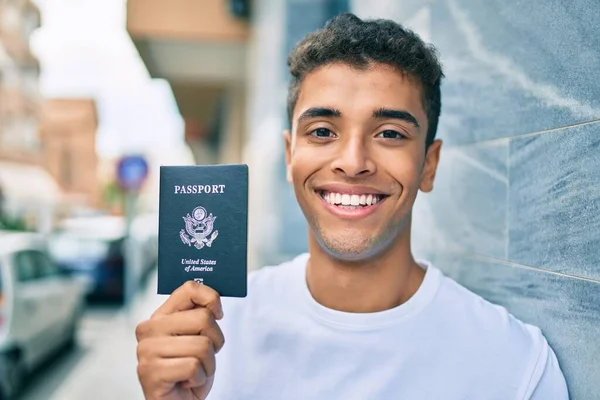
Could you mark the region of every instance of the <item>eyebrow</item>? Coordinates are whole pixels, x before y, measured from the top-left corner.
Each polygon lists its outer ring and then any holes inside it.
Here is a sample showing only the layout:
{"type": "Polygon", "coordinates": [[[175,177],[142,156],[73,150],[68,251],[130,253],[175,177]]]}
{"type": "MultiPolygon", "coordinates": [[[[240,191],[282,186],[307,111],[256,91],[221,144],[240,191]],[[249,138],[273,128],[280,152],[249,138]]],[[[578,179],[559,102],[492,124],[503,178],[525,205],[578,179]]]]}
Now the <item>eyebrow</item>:
{"type": "Polygon", "coordinates": [[[373,112],[373,117],[379,119],[396,119],[401,120],[407,122],[411,124],[417,128],[421,128],[419,124],[415,117],[407,111],[403,110],[397,110],[381,108],[373,112]]]}
{"type": "MultiPolygon", "coordinates": [[[[407,122],[418,128],[421,128],[415,117],[407,111],[403,110],[399,110],[380,108],[373,112],[372,117],[378,119],[395,119],[407,122]]],[[[303,112],[297,119],[298,122],[308,119],[322,117],[339,117],[343,114],[337,109],[325,107],[312,107],[303,112]]]]}
{"type": "Polygon", "coordinates": [[[322,107],[314,107],[306,110],[298,117],[297,121],[299,122],[303,120],[308,119],[320,117],[341,117],[341,111],[332,108],[322,107]]]}

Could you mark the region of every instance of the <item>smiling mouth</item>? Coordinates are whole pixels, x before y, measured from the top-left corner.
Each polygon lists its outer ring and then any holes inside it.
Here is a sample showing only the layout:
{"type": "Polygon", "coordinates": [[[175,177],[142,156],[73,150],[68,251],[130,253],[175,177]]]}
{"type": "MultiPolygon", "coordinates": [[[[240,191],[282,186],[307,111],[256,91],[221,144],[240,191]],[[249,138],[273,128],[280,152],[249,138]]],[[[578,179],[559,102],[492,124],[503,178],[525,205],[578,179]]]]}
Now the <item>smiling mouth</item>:
{"type": "Polygon", "coordinates": [[[320,190],[316,192],[323,200],[331,205],[344,209],[357,209],[369,207],[376,205],[385,200],[389,196],[381,194],[355,194],[339,193],[320,190]]]}

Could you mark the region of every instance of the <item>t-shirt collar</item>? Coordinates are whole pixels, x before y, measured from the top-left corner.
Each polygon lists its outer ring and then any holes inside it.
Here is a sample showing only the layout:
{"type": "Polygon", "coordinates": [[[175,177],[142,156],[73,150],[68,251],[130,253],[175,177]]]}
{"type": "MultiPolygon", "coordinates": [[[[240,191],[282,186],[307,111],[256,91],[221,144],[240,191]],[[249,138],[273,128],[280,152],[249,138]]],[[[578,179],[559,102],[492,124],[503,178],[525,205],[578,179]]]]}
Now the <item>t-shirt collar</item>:
{"type": "Polygon", "coordinates": [[[378,312],[368,313],[352,313],[335,310],[326,307],[317,302],[311,294],[306,281],[306,266],[309,259],[309,254],[305,253],[296,257],[295,261],[298,265],[299,278],[295,282],[300,282],[300,292],[301,300],[312,317],[321,322],[339,329],[350,330],[374,330],[402,323],[423,310],[434,298],[441,283],[442,273],[427,260],[416,260],[419,265],[425,269],[425,275],[423,281],[417,291],[409,300],[394,308],[378,312]]]}

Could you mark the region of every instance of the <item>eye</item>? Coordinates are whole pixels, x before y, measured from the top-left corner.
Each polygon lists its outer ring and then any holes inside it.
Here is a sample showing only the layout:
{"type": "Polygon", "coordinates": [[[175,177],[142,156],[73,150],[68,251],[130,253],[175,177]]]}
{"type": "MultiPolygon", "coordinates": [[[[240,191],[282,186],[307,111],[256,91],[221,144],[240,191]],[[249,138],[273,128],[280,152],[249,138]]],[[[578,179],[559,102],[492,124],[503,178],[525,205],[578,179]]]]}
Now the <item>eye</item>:
{"type": "Polygon", "coordinates": [[[326,138],[333,137],[334,135],[332,131],[326,128],[317,128],[310,132],[310,136],[311,135],[318,138],[326,138]]]}
{"type": "Polygon", "coordinates": [[[381,132],[376,136],[386,139],[405,139],[408,137],[407,136],[399,132],[392,130],[386,130],[381,132]]]}

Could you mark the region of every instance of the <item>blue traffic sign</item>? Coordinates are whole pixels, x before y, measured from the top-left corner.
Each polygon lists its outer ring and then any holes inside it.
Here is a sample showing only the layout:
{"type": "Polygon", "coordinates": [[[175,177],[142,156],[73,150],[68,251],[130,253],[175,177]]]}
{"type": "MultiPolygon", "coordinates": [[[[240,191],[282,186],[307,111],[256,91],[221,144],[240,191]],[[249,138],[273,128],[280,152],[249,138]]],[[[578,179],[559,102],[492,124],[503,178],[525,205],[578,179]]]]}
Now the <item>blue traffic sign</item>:
{"type": "Polygon", "coordinates": [[[117,179],[120,186],[125,190],[131,191],[134,190],[139,190],[147,178],[149,167],[144,157],[135,155],[123,157],[118,163],[117,168],[117,179]]]}

